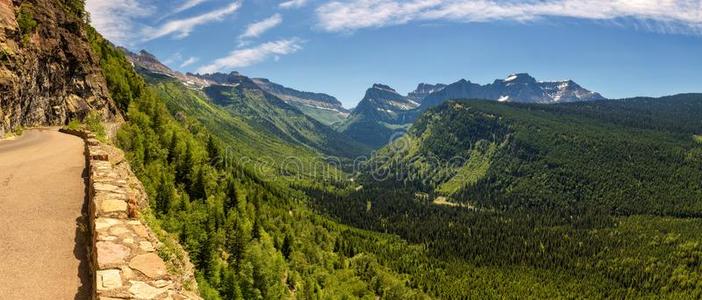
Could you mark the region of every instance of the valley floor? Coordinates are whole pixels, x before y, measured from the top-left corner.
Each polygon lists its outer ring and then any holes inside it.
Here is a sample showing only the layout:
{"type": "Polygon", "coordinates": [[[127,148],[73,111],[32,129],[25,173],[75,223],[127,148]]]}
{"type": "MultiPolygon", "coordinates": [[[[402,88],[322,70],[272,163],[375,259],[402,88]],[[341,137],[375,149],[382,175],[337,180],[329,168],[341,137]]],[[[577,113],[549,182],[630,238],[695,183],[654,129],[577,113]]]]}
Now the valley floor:
{"type": "Polygon", "coordinates": [[[0,141],[0,299],[90,299],[90,272],[88,267],[87,246],[89,240],[86,219],[83,214],[86,208],[84,180],[82,176],[85,166],[83,143],[79,138],[59,133],[55,129],[28,130],[21,136],[13,140],[0,141]]]}

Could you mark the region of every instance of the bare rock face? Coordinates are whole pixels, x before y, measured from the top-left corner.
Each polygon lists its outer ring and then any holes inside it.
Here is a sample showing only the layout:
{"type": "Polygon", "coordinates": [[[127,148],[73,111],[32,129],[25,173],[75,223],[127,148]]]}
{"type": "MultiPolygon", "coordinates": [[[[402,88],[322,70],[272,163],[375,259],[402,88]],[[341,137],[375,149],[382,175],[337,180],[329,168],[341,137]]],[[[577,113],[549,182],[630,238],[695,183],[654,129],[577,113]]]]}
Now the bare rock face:
{"type": "Polygon", "coordinates": [[[84,21],[67,10],[62,1],[48,0],[32,0],[24,1],[0,0],[0,137],[7,131],[22,126],[62,125],[74,118],[82,118],[92,111],[96,112],[107,121],[121,119],[120,113],[109,95],[105,79],[101,71],[98,58],[92,51],[86,35],[84,21]],[[27,20],[35,25],[26,26],[27,20]]]}

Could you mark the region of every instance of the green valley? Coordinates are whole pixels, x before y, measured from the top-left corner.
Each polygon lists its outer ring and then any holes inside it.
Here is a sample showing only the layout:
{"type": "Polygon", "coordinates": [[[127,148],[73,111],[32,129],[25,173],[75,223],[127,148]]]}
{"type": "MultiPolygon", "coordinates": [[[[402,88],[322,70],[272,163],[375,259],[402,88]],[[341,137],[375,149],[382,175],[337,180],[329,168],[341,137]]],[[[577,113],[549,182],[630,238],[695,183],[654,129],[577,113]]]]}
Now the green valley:
{"type": "MultiPolygon", "coordinates": [[[[201,293],[206,299],[297,298],[385,298],[389,299],[534,297],[684,297],[700,294],[698,273],[702,241],[695,233],[702,228],[697,216],[700,210],[700,144],[692,139],[701,127],[698,118],[702,101],[700,95],[684,95],[663,99],[641,99],[558,105],[508,104],[484,101],[452,101],[424,113],[402,138],[376,152],[352,182],[347,170],[327,164],[329,158],[350,159],[351,153],[336,152],[316,137],[338,137],[323,129],[298,126],[309,118],[292,119],[282,102],[273,108],[263,94],[238,86],[211,86],[198,91],[173,79],[147,76],[148,86],[136,79],[122,98],[129,99],[129,122],[118,134],[118,144],[128,150],[130,161],[152,197],[153,214],[158,225],[179,238],[197,265],[201,293]],[[274,163],[293,155],[305,164],[323,166],[323,171],[304,168],[290,169],[241,164],[236,157],[261,157],[264,152],[274,163]],[[441,196],[461,205],[436,205],[433,198],[441,196]],[[235,162],[221,164],[224,154],[235,162]],[[341,180],[327,180],[330,173],[341,180]]],[[[120,54],[113,56],[105,61],[119,61],[120,54]]]]}

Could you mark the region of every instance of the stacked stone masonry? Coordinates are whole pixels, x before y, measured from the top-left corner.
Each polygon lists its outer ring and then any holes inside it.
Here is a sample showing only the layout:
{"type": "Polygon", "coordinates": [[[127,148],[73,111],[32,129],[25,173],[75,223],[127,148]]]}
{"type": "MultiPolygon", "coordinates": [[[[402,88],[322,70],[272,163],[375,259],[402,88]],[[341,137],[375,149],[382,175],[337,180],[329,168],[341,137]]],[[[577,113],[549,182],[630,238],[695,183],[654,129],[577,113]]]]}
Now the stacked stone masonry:
{"type": "Polygon", "coordinates": [[[157,253],[161,244],[152,231],[139,220],[134,217],[136,204],[127,182],[114,169],[107,152],[92,133],[80,132],[67,132],[83,137],[86,143],[86,154],[89,167],[90,214],[91,212],[90,225],[93,235],[93,242],[91,252],[91,262],[95,277],[94,285],[95,299],[201,299],[196,293],[185,290],[177,276],[170,273],[164,261],[157,253]]]}

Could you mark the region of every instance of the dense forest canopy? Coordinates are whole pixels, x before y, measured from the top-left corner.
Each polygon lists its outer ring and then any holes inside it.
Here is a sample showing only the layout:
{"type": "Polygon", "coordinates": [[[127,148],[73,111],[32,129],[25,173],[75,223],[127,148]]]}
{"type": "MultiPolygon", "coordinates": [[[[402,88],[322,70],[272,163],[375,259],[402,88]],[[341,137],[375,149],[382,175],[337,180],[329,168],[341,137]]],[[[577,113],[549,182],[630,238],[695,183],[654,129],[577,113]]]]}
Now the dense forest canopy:
{"type": "MultiPolygon", "coordinates": [[[[441,194],[471,205],[499,209],[550,209],[599,208],[618,215],[645,214],[686,216],[699,214],[702,209],[702,148],[695,140],[696,133],[702,131],[702,95],[691,94],[657,99],[644,98],[555,105],[504,104],[488,101],[449,102],[424,114],[402,139],[380,151],[369,165],[370,174],[384,174],[388,181],[398,183],[410,190],[441,194]]],[[[377,180],[375,176],[367,179],[371,186],[377,180]]]]}

